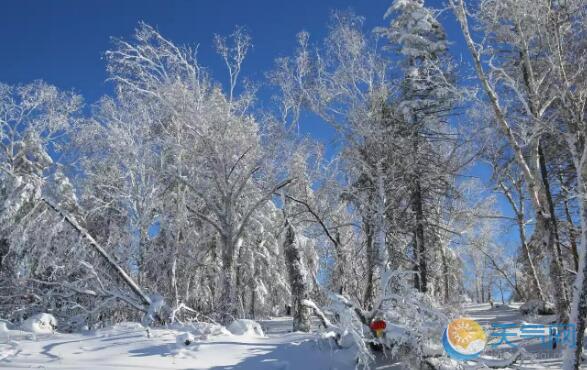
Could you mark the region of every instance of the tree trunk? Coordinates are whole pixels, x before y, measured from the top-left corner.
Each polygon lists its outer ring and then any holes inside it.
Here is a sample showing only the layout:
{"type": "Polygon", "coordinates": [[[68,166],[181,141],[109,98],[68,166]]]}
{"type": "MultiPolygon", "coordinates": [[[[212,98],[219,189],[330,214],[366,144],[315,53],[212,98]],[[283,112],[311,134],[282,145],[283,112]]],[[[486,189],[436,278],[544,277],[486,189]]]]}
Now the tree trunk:
{"type": "Polygon", "coordinates": [[[337,229],[335,233],[335,237],[336,243],[335,242],[336,260],[336,266],[337,276],[335,284],[336,284],[335,290],[337,293],[342,295],[346,293],[346,283],[347,279],[346,272],[348,264],[348,255],[344,249],[344,247],[340,237],[340,233],[337,229]]]}
{"type": "MultiPolygon", "coordinates": [[[[210,290],[210,296],[213,298],[209,300],[209,308],[208,306],[210,312],[216,312],[216,294],[218,282],[217,278],[217,274],[214,268],[209,265],[206,269],[206,276],[210,290]]],[[[215,237],[212,242],[212,244],[210,247],[210,260],[212,261],[211,265],[220,265],[220,261],[218,259],[217,249],[218,247],[218,241],[215,237]]]]}
{"type": "MultiPolygon", "coordinates": [[[[571,324],[575,323],[577,336],[574,350],[567,348],[565,356],[564,370],[578,370],[581,363],[581,358],[583,350],[586,325],[587,307],[587,281],[585,278],[587,275],[587,265],[586,261],[587,257],[585,252],[587,245],[587,229],[584,225],[582,232],[582,243],[583,249],[580,258],[580,269],[577,273],[577,277],[573,286],[573,300],[570,320],[571,324]]],[[[587,217],[586,211],[582,211],[584,221],[587,217]]]]}
{"type": "Polygon", "coordinates": [[[582,165],[577,181],[578,192],[582,199],[580,200],[581,226],[581,245],[579,251],[579,266],[573,286],[573,296],[570,319],[570,323],[576,325],[576,338],[575,349],[569,346],[565,349],[563,365],[563,370],[578,370],[581,364],[584,341],[584,335],[586,327],[587,309],[587,205],[587,158],[583,158],[582,165]]]}
{"type": "Polygon", "coordinates": [[[562,262],[559,255],[557,255],[554,240],[554,231],[552,228],[552,223],[549,218],[545,218],[542,213],[536,213],[536,224],[534,232],[530,240],[529,245],[536,246],[540,249],[545,250],[549,250],[551,255],[551,265],[550,263],[551,275],[555,286],[554,293],[556,307],[560,322],[568,322],[568,313],[569,303],[565,289],[566,284],[563,282],[564,278],[562,262]]]}
{"type": "Polygon", "coordinates": [[[220,311],[220,321],[223,325],[227,325],[235,319],[237,315],[236,308],[236,295],[234,283],[235,279],[234,267],[235,253],[235,246],[231,236],[223,236],[222,267],[222,293],[218,307],[220,311]]]}
{"type": "MultiPolygon", "coordinates": [[[[514,182],[514,186],[515,186],[519,196],[519,204],[517,206],[511,191],[507,186],[500,182],[499,185],[502,191],[509,203],[516,216],[516,221],[518,228],[521,246],[526,256],[528,266],[530,271],[530,275],[533,282],[533,287],[541,300],[545,301],[546,297],[542,288],[536,267],[534,263],[534,259],[530,250],[527,240],[525,228],[525,199],[521,183],[514,182]]],[[[525,297],[528,298],[529,294],[525,297]]]]}
{"type": "Polygon", "coordinates": [[[577,240],[574,222],[572,218],[569,206],[568,193],[564,184],[562,171],[559,167],[558,177],[561,189],[563,206],[565,214],[568,233],[571,247],[571,251],[573,256],[574,267],[574,271],[578,271],[579,267],[579,257],[577,245],[577,240]]]}
{"type": "Polygon", "coordinates": [[[10,248],[8,240],[3,238],[0,238],[0,268],[1,270],[4,259],[5,256],[8,255],[10,248]]]}
{"type": "Polygon", "coordinates": [[[418,273],[416,277],[416,287],[421,293],[426,293],[427,289],[427,260],[424,230],[424,222],[423,205],[421,185],[418,177],[415,178],[415,187],[413,197],[413,209],[416,219],[416,223],[414,232],[415,242],[415,248],[417,260],[417,267],[418,273]]]}
{"type": "Polygon", "coordinates": [[[256,289],[253,287],[251,290],[251,297],[250,310],[249,315],[250,313],[250,318],[254,320],[256,319],[256,310],[255,312],[256,306],[255,308],[256,302],[256,289]]]}
{"type": "MultiPolygon", "coordinates": [[[[480,303],[484,303],[486,302],[485,285],[485,272],[484,269],[481,275],[480,288],[481,299],[480,303]]],[[[485,266],[482,267],[485,268],[485,266]]]]}
{"type": "MultiPolygon", "coordinates": [[[[246,314],[245,309],[246,295],[245,295],[247,287],[245,281],[241,278],[243,277],[242,264],[240,263],[243,259],[242,253],[243,249],[239,248],[237,256],[237,261],[240,261],[236,264],[235,273],[235,289],[237,300],[236,299],[237,307],[238,317],[244,318],[246,314]]],[[[253,287],[252,285],[249,287],[253,287]]]]}
{"type": "Polygon", "coordinates": [[[367,263],[366,270],[366,285],[364,293],[363,303],[363,307],[368,310],[372,309],[373,305],[374,293],[374,266],[376,262],[375,259],[375,254],[373,242],[373,228],[371,224],[367,221],[363,223],[365,223],[366,242],[367,263]]]}
{"type": "Polygon", "coordinates": [[[443,287],[444,303],[446,304],[448,303],[450,298],[449,291],[449,268],[445,250],[443,246],[441,244],[440,249],[441,255],[442,271],[442,275],[443,287]]]}
{"type": "MultiPolygon", "coordinates": [[[[554,203],[550,187],[548,176],[548,171],[546,165],[546,158],[541,143],[539,143],[537,149],[538,159],[540,170],[545,192],[545,195],[550,215],[550,220],[552,231],[553,242],[551,246],[554,250],[554,256],[557,258],[556,267],[559,272],[560,276],[557,276],[560,282],[560,292],[564,307],[564,312],[568,311],[569,298],[568,291],[566,274],[564,272],[564,265],[559,237],[558,227],[554,203]]],[[[565,315],[560,318],[566,317],[566,313],[565,315]]],[[[562,313],[559,310],[559,315],[562,313]]]]}
{"type": "Polygon", "coordinates": [[[377,300],[381,299],[385,290],[383,277],[388,261],[388,255],[386,245],[386,236],[387,232],[385,214],[386,204],[386,200],[383,171],[381,162],[378,162],[376,167],[377,175],[376,181],[377,191],[375,233],[375,256],[374,273],[375,277],[379,279],[379,285],[375,295],[377,300]]]}
{"type": "Polygon", "coordinates": [[[530,269],[530,273],[536,290],[539,298],[543,301],[547,300],[546,299],[544,292],[542,288],[538,274],[527,242],[525,232],[523,216],[517,218],[518,227],[520,235],[521,244],[524,251],[528,260],[528,265],[530,269]]]}
{"type": "Polygon", "coordinates": [[[291,288],[293,316],[293,331],[297,331],[310,332],[310,310],[302,303],[309,298],[309,289],[307,279],[307,273],[302,254],[296,239],[295,231],[292,225],[286,219],[286,232],[284,242],[284,250],[291,288]]]}
{"type": "Polygon", "coordinates": [[[252,279],[250,279],[250,284],[251,294],[250,301],[251,299],[250,306],[250,316],[253,320],[256,319],[256,307],[257,293],[256,288],[257,280],[259,272],[259,266],[255,263],[253,275],[252,279]]]}
{"type": "Polygon", "coordinates": [[[144,310],[147,311],[152,303],[150,297],[143,292],[140,287],[102,246],[82,227],[79,224],[73,217],[67,214],[51,202],[44,198],[40,199],[54,211],[63,217],[66,221],[70,225],[87,240],[89,244],[120,277],[131,291],[136,294],[136,295],[144,305],[144,310]]]}

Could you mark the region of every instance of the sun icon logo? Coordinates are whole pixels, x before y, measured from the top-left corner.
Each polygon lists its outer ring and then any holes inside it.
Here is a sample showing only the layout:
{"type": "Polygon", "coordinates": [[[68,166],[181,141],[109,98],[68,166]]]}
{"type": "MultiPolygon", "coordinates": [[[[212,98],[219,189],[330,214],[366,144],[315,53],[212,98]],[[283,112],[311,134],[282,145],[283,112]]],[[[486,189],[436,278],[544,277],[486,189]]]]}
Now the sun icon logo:
{"type": "Polygon", "coordinates": [[[485,347],[487,340],[486,334],[482,327],[475,321],[467,318],[460,318],[450,322],[445,331],[442,339],[445,350],[449,356],[457,360],[463,361],[473,359],[479,356],[485,347]]]}

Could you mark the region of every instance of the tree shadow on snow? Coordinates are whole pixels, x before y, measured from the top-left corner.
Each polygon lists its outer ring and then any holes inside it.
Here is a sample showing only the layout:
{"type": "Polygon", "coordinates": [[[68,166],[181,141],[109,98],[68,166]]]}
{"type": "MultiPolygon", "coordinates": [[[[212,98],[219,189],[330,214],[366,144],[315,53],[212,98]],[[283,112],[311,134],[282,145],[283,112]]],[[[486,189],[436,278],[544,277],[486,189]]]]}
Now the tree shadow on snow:
{"type": "Polygon", "coordinates": [[[499,307],[493,308],[488,307],[483,309],[479,309],[474,311],[469,312],[480,325],[488,327],[493,323],[505,324],[506,323],[520,324],[523,320],[523,318],[518,309],[513,307],[500,305],[499,307]]]}
{"type": "MultiPolygon", "coordinates": [[[[209,368],[209,370],[294,370],[299,369],[306,370],[336,368],[343,369],[347,367],[343,366],[348,363],[348,368],[353,370],[354,366],[351,358],[351,362],[348,362],[349,356],[345,352],[331,350],[318,345],[316,341],[312,340],[304,340],[297,342],[291,342],[279,344],[264,344],[259,350],[259,343],[251,344],[250,357],[249,355],[237,364],[224,366],[217,366],[209,368]]],[[[243,343],[233,343],[247,345],[243,343]]]]}
{"type": "Polygon", "coordinates": [[[156,356],[167,357],[174,356],[177,354],[172,350],[176,347],[172,344],[161,344],[159,345],[155,345],[129,350],[128,352],[131,357],[141,357],[156,356]]]}

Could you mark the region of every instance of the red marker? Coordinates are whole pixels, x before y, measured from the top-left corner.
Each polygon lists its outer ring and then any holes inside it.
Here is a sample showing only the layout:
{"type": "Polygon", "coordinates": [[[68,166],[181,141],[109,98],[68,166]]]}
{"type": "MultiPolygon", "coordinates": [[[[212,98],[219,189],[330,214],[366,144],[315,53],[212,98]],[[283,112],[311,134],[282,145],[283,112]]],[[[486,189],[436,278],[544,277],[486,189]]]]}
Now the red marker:
{"type": "Polygon", "coordinates": [[[370,327],[375,333],[377,337],[381,337],[386,327],[386,322],[383,320],[376,320],[371,322],[370,327]]]}

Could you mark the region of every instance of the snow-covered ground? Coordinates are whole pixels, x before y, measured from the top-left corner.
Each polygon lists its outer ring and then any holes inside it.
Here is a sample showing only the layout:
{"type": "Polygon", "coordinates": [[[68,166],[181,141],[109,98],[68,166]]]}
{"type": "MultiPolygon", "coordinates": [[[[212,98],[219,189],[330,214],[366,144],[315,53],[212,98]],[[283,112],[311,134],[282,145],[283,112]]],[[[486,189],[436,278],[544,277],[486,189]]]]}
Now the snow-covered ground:
{"type": "MultiPolygon", "coordinates": [[[[512,368],[517,369],[561,369],[561,347],[559,344],[554,350],[548,341],[548,347],[543,344],[542,339],[536,338],[528,339],[520,336],[520,332],[522,325],[547,325],[553,323],[555,316],[535,316],[525,317],[520,314],[519,309],[520,304],[515,304],[503,306],[497,304],[494,309],[487,304],[475,304],[467,306],[466,314],[483,326],[488,336],[489,343],[486,347],[484,358],[488,358],[487,353],[491,354],[495,357],[502,359],[506,359],[520,348],[523,350],[521,359],[516,362],[512,368]],[[492,324],[515,324],[516,328],[509,328],[504,330],[508,333],[516,334],[508,338],[508,341],[518,348],[514,348],[508,344],[501,344],[492,350],[492,345],[501,342],[500,336],[491,336],[491,332],[497,334],[501,329],[496,329],[491,327],[492,324]]],[[[581,367],[587,369],[587,364],[581,367]]]]}
{"type": "MultiPolygon", "coordinates": [[[[259,322],[266,336],[260,336],[253,331],[238,336],[218,329],[201,334],[196,330],[192,335],[180,337],[186,330],[164,329],[151,329],[149,333],[140,324],[128,323],[91,332],[76,334],[32,334],[16,330],[0,332],[0,368],[105,369],[200,369],[227,370],[324,370],[331,369],[346,370],[355,369],[351,351],[333,349],[315,333],[306,334],[289,332],[292,323],[287,317],[259,322]],[[187,346],[178,341],[178,337],[195,340],[187,346]]],[[[487,305],[470,305],[466,313],[483,325],[489,333],[491,322],[523,324],[522,318],[515,307],[497,307],[492,309],[487,305]]],[[[547,356],[538,342],[523,343],[517,338],[511,338],[518,345],[523,344],[535,359],[527,359],[517,363],[515,368],[534,369],[545,368],[560,369],[560,352],[548,351],[547,356]]],[[[379,359],[377,369],[402,369],[401,364],[393,364],[388,360],[379,359]]],[[[541,317],[542,323],[549,318],[541,317]]]]}
{"type": "Polygon", "coordinates": [[[268,334],[263,337],[248,335],[233,335],[229,333],[210,335],[204,340],[195,335],[195,342],[188,346],[176,343],[177,338],[183,331],[167,329],[151,329],[150,334],[140,325],[128,323],[109,328],[83,334],[40,334],[34,338],[28,333],[12,331],[10,339],[4,335],[0,340],[0,368],[98,369],[244,369],[273,370],[316,369],[337,369],[344,370],[353,368],[352,354],[347,351],[329,350],[327,342],[320,341],[316,334],[287,333],[283,331],[292,326],[288,320],[279,319],[274,322],[266,321],[261,323],[270,332],[280,331],[276,334],[268,334]]]}

